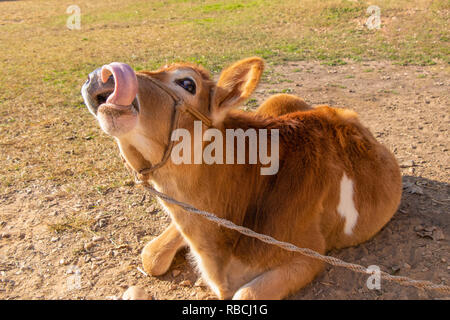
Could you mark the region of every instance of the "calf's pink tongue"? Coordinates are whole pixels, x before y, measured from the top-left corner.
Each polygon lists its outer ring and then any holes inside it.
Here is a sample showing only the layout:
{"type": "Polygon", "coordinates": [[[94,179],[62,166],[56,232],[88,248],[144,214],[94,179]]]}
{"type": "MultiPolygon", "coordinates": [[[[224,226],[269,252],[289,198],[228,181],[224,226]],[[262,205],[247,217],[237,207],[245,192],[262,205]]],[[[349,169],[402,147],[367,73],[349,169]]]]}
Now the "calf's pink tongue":
{"type": "Polygon", "coordinates": [[[115,83],[115,88],[113,93],[108,97],[107,102],[113,104],[122,106],[126,106],[131,105],[133,101],[137,94],[138,88],[137,80],[136,75],[133,69],[128,65],[124,63],[114,62],[107,65],[104,65],[101,70],[101,77],[104,84],[112,73],[115,83]]]}

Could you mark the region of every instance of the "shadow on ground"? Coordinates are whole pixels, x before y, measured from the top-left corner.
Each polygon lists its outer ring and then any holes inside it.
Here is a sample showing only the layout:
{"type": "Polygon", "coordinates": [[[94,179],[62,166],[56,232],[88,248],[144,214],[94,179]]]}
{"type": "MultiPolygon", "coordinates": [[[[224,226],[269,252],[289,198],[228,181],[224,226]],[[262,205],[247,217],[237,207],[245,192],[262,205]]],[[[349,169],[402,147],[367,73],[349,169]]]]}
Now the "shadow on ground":
{"type": "MultiPolygon", "coordinates": [[[[382,270],[392,274],[410,277],[419,280],[430,280],[437,284],[442,283],[449,284],[449,270],[450,252],[449,248],[450,200],[450,184],[412,176],[403,176],[403,191],[401,204],[399,209],[390,222],[371,240],[358,246],[330,252],[329,254],[344,260],[366,266],[373,265],[378,265],[382,270]]],[[[403,286],[382,281],[380,290],[369,290],[366,285],[367,275],[358,274],[346,269],[331,266],[327,266],[324,272],[315,279],[310,285],[289,298],[294,299],[422,299],[445,298],[444,294],[403,286]]]]}

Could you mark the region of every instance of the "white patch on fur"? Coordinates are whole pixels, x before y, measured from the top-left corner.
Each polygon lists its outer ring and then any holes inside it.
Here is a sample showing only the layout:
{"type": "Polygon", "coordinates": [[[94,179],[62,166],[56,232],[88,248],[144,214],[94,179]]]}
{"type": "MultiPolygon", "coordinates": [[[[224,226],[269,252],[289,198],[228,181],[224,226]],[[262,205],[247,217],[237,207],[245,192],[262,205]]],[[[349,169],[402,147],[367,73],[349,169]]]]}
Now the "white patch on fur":
{"type": "MultiPolygon", "coordinates": [[[[116,138],[117,143],[119,147],[120,152],[125,159],[127,159],[125,152],[122,150],[132,146],[142,155],[145,160],[150,161],[147,156],[148,150],[153,150],[149,140],[143,135],[138,132],[141,130],[134,129],[129,132],[120,138],[121,139],[116,138]]],[[[137,169],[143,169],[141,168],[134,168],[137,169]]]]}
{"type": "Polygon", "coordinates": [[[133,141],[132,145],[136,148],[139,153],[148,161],[151,161],[146,156],[149,151],[149,150],[153,150],[150,148],[152,147],[149,141],[149,139],[142,135],[137,132],[133,132],[132,140],[130,139],[129,141],[133,141]]]}
{"type": "Polygon", "coordinates": [[[128,143],[124,142],[122,142],[117,138],[115,137],[116,142],[119,148],[119,151],[123,158],[126,159],[127,159],[125,155],[125,152],[123,151],[124,147],[124,146],[128,146],[128,143]]]}
{"type": "Polygon", "coordinates": [[[356,224],[359,214],[355,207],[354,199],[353,198],[354,192],[353,181],[344,173],[340,185],[340,199],[339,204],[337,210],[340,215],[345,219],[344,232],[348,235],[352,235],[353,229],[356,224]]]}

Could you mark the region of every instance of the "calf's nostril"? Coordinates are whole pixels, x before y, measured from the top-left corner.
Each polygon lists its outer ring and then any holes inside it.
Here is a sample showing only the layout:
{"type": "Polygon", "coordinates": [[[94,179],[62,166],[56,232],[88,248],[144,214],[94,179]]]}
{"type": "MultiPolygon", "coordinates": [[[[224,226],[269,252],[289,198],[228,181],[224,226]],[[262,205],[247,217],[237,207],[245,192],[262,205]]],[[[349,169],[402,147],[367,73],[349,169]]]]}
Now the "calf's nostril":
{"type": "Polygon", "coordinates": [[[98,105],[100,105],[106,102],[108,98],[112,93],[112,91],[107,91],[109,92],[103,92],[96,95],[96,99],[98,103],[98,105]]]}

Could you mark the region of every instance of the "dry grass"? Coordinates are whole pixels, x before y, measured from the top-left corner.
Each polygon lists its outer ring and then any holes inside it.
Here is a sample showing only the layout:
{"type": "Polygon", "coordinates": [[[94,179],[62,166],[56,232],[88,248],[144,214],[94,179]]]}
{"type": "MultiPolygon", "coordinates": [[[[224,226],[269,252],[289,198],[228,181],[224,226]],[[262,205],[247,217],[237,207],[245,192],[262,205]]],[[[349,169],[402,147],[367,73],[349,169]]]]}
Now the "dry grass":
{"type": "Polygon", "coordinates": [[[367,1],[309,0],[270,1],[266,0],[236,1],[94,1],[76,0],[82,11],[82,30],[70,31],[65,27],[67,6],[74,3],[63,1],[25,1],[0,3],[0,71],[0,162],[0,194],[14,193],[30,185],[51,187],[64,191],[69,197],[83,201],[105,190],[122,185],[127,176],[112,140],[102,133],[84,106],[79,91],[88,73],[98,66],[113,61],[126,61],[138,70],[150,68],[175,60],[185,60],[202,63],[216,72],[231,60],[253,55],[263,56],[271,64],[289,60],[318,59],[329,65],[345,63],[346,59],[360,60],[381,59],[392,60],[404,64],[432,64],[438,62],[449,63],[448,29],[446,25],[450,7],[448,1],[381,1],[369,2],[381,6],[382,29],[374,32],[365,28],[367,1]]]}
{"type": "Polygon", "coordinates": [[[83,231],[89,233],[90,229],[89,229],[95,222],[94,218],[87,216],[72,216],[72,217],[64,219],[58,222],[54,223],[49,223],[48,226],[49,230],[56,233],[61,233],[65,231],[70,230],[83,231]]]}

